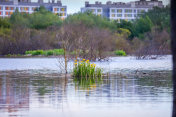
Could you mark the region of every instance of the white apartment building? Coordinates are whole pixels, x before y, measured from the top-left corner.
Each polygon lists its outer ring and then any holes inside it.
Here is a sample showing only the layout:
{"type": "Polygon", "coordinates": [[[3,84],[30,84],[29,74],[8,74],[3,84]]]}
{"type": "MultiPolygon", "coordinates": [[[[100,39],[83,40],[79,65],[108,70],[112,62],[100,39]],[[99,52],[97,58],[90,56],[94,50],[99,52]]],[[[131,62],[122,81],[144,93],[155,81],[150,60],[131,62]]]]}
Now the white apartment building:
{"type": "Polygon", "coordinates": [[[135,19],[139,16],[145,12],[147,12],[154,7],[164,7],[162,1],[154,0],[149,1],[143,0],[139,0],[141,1],[136,1],[127,3],[119,2],[113,2],[109,1],[105,4],[103,4],[100,2],[95,2],[95,4],[89,4],[89,2],[85,2],[85,7],[83,8],[81,8],[81,12],[91,11],[93,14],[108,18],[108,19],[113,20],[118,20],[120,21],[121,19],[130,21],[135,19]]]}
{"type": "Polygon", "coordinates": [[[44,3],[43,0],[39,0],[38,2],[32,2],[29,0],[2,0],[4,1],[0,1],[0,17],[7,17],[11,16],[12,13],[13,15],[13,11],[14,13],[17,8],[19,12],[27,13],[31,14],[31,13],[35,12],[35,9],[41,7],[39,6],[43,6],[48,10],[54,13],[63,19],[65,19],[67,16],[67,8],[66,6],[62,6],[62,5],[61,1],[57,1],[57,2],[56,4],[53,0],[51,3],[44,3]]]}

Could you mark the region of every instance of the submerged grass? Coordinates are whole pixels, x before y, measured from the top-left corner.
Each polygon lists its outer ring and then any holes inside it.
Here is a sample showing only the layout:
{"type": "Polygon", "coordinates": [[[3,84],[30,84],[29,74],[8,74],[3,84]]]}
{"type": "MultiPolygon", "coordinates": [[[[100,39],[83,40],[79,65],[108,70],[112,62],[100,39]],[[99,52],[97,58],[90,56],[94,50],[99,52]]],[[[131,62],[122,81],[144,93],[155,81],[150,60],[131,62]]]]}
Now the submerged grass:
{"type": "Polygon", "coordinates": [[[82,59],[84,60],[79,62],[76,60],[75,61],[73,71],[73,75],[74,77],[83,78],[94,78],[98,77],[96,78],[101,78],[102,76],[102,69],[96,67],[96,64],[93,63],[92,65],[89,61],[89,60],[82,59]]]}

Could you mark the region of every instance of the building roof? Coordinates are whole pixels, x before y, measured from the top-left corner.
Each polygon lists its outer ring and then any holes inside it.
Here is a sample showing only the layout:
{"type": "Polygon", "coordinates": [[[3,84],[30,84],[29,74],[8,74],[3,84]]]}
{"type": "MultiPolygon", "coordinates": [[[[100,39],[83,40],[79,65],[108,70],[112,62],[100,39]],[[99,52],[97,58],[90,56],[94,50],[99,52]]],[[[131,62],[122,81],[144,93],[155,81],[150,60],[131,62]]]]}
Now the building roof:
{"type": "Polygon", "coordinates": [[[152,8],[156,5],[153,4],[157,3],[159,4],[155,6],[161,7],[165,7],[164,6],[162,3],[162,1],[154,0],[148,1],[144,0],[140,0],[140,1],[131,2],[127,3],[121,2],[113,2],[109,1],[105,4],[103,4],[100,2],[96,1],[95,4],[89,4],[89,2],[85,2],[85,7],[97,7],[108,8],[106,7],[113,8],[152,8]]]}

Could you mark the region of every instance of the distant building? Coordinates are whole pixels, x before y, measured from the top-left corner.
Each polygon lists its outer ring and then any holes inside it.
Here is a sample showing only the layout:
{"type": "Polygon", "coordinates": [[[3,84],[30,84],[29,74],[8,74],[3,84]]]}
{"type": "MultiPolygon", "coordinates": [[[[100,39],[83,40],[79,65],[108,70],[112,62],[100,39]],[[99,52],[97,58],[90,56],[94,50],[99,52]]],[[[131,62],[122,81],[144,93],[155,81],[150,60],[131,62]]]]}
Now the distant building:
{"type": "Polygon", "coordinates": [[[54,0],[51,1],[53,2],[45,3],[44,4],[43,0],[38,0],[38,2],[31,2],[31,0],[1,0],[0,3],[0,17],[9,17],[17,8],[19,12],[29,13],[30,14],[34,12],[36,8],[39,8],[40,6],[44,6],[47,10],[52,12],[56,14],[62,18],[63,19],[67,17],[67,8],[66,6],[62,6],[62,4],[60,0],[57,1],[57,3],[54,2],[54,0]]]}
{"type": "Polygon", "coordinates": [[[100,2],[96,1],[95,4],[89,4],[89,2],[85,2],[85,7],[83,8],[81,8],[81,12],[91,11],[93,14],[108,18],[109,19],[114,20],[118,20],[120,21],[121,19],[130,21],[135,19],[139,16],[145,12],[146,12],[154,7],[164,7],[162,1],[154,0],[149,1],[143,0],[139,0],[141,1],[136,1],[127,3],[119,2],[113,2],[109,1],[105,4],[103,4],[100,2]]]}

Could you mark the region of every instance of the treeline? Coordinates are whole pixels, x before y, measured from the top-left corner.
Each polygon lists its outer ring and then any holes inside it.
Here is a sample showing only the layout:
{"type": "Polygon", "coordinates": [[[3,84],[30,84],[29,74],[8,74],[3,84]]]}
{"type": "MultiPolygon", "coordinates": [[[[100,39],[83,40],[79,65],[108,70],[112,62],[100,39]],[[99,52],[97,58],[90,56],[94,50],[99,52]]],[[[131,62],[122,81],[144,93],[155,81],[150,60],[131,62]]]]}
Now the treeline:
{"type": "Polygon", "coordinates": [[[58,16],[48,11],[43,7],[38,8],[35,13],[32,14],[20,13],[16,11],[12,14],[10,18],[0,18],[0,55],[15,54],[23,54],[27,51],[32,50],[37,50],[41,49],[45,50],[54,49],[58,49],[63,48],[67,55],[67,52],[74,52],[76,57],[80,57],[85,58],[92,60],[98,59],[100,60],[104,59],[114,51],[117,50],[124,50],[128,54],[132,54],[137,56],[140,58],[144,58],[150,55],[158,55],[169,54],[169,39],[170,25],[169,6],[163,8],[156,8],[146,13],[136,20],[134,21],[128,21],[122,20],[120,23],[116,21],[111,21],[105,18],[99,17],[101,16],[96,16],[89,12],[85,13],[78,13],[68,16],[65,20],[61,20],[58,16]]]}

